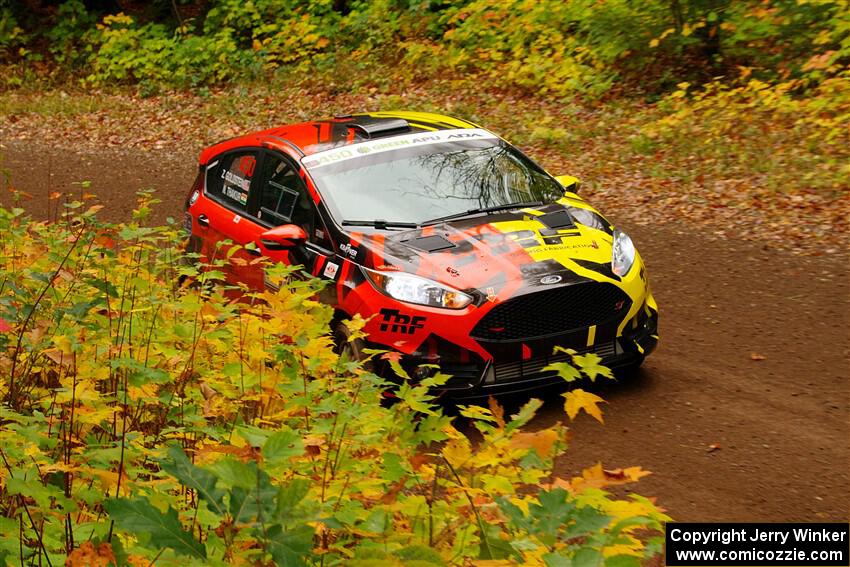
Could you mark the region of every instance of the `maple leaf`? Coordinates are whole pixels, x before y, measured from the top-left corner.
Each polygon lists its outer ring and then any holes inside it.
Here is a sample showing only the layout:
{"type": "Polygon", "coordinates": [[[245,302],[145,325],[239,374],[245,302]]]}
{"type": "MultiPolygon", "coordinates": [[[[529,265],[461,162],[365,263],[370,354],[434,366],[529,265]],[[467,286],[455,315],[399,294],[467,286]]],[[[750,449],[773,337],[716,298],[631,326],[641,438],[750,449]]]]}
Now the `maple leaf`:
{"type": "Polygon", "coordinates": [[[605,402],[602,398],[594,394],[585,391],[581,389],[575,389],[564,394],[565,402],[565,410],[572,421],[575,418],[580,410],[584,410],[587,414],[591,416],[601,423],[604,423],[601,411],[597,404],[605,402]]]}
{"type": "Polygon", "coordinates": [[[598,463],[583,470],[580,477],[575,477],[569,482],[559,479],[557,484],[561,486],[565,486],[574,491],[579,492],[589,488],[604,488],[608,486],[626,484],[635,482],[651,473],[638,466],[618,469],[604,469],[601,463],[598,463]]]}
{"type": "Polygon", "coordinates": [[[514,435],[511,441],[511,446],[515,448],[531,448],[535,450],[540,457],[545,458],[549,457],[558,438],[557,432],[553,429],[546,429],[534,432],[520,432],[514,435]]]}
{"type": "Polygon", "coordinates": [[[564,362],[556,362],[548,365],[541,370],[544,372],[554,371],[567,382],[572,382],[581,378],[581,374],[575,367],[568,363],[564,362]]]}
{"type": "Polygon", "coordinates": [[[450,465],[455,468],[458,468],[471,458],[471,450],[468,441],[464,438],[462,439],[452,439],[442,448],[442,455],[450,465]]]}
{"type": "Polygon", "coordinates": [[[493,396],[488,396],[488,404],[491,412],[500,430],[504,428],[506,424],[504,418],[504,409],[493,396]]]}
{"type": "Polygon", "coordinates": [[[608,378],[613,378],[612,370],[600,364],[601,360],[601,357],[594,353],[589,353],[585,355],[573,355],[573,362],[580,368],[583,373],[589,377],[594,382],[597,376],[602,376],[608,378]]]}
{"type": "Polygon", "coordinates": [[[203,544],[195,540],[191,532],[185,531],[182,527],[176,510],[168,506],[165,515],[156,508],[146,498],[126,499],[120,498],[106,500],[103,505],[118,527],[125,531],[136,533],[146,533],[161,546],[170,548],[179,554],[192,556],[202,559],[206,557],[206,550],[203,544]]]}

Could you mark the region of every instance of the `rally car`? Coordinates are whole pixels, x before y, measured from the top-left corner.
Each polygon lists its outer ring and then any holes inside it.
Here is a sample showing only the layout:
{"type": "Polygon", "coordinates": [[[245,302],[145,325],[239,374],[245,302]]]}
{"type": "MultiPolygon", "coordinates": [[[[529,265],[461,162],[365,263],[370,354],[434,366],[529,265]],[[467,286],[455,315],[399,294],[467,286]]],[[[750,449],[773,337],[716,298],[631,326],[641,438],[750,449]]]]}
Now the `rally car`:
{"type": "MultiPolygon", "coordinates": [[[[578,181],[570,176],[554,177],[498,135],[465,120],[420,112],[377,112],[342,116],[270,129],[223,141],[201,152],[198,178],[186,201],[185,220],[190,248],[212,259],[221,240],[248,246],[236,253],[251,261],[251,254],[290,264],[301,264],[306,272],[331,282],[321,297],[337,310],[334,333],[355,357],[367,346],[398,351],[406,368],[421,379],[436,367],[452,377],[443,390],[458,399],[532,390],[561,380],[545,367],[569,356],[555,346],[596,353],[608,368],[636,368],[657,345],[657,310],[643,262],[631,239],[577,195],[578,181]],[[358,314],[367,320],[368,344],[346,343],[343,320],[358,314]]],[[[272,286],[261,262],[231,262],[227,277],[256,289],[272,286]]]]}

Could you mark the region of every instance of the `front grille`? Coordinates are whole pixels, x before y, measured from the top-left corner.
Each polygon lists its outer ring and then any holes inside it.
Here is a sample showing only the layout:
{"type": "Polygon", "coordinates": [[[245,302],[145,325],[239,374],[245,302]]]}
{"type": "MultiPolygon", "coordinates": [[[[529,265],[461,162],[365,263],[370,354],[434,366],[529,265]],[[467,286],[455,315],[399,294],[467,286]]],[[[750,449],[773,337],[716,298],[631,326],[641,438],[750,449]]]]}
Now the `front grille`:
{"type": "Polygon", "coordinates": [[[483,366],[475,363],[462,363],[457,362],[453,363],[444,363],[440,364],[440,371],[452,377],[442,386],[447,389],[468,388],[478,382],[481,376],[483,366]]]}
{"type": "Polygon", "coordinates": [[[617,286],[607,283],[587,282],[530,293],[510,299],[496,306],[475,326],[471,333],[473,339],[487,341],[511,341],[541,338],[612,321],[627,313],[631,305],[629,297],[617,286]]]}
{"type": "MultiPolygon", "coordinates": [[[[558,362],[567,362],[571,361],[571,356],[565,353],[560,352],[547,356],[537,357],[526,360],[507,362],[496,362],[494,366],[496,382],[507,382],[532,377],[543,374],[543,369],[550,364],[558,362]]],[[[603,363],[616,355],[616,348],[615,341],[610,341],[590,348],[576,351],[580,354],[593,352],[601,358],[603,363]]],[[[555,372],[549,371],[545,374],[555,375],[555,372]]]]}

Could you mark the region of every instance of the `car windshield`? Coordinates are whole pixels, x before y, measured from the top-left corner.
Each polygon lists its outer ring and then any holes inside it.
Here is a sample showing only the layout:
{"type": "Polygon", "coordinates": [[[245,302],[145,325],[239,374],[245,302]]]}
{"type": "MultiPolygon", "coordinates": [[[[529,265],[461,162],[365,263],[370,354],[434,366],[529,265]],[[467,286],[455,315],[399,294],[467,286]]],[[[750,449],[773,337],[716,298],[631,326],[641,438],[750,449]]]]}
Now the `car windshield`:
{"type": "Polygon", "coordinates": [[[430,220],[457,215],[473,210],[539,201],[548,202],[561,197],[564,191],[557,182],[518,150],[486,131],[477,129],[402,136],[337,148],[305,157],[302,161],[312,176],[331,212],[338,221],[369,221],[380,220],[395,223],[424,223],[430,220]]]}

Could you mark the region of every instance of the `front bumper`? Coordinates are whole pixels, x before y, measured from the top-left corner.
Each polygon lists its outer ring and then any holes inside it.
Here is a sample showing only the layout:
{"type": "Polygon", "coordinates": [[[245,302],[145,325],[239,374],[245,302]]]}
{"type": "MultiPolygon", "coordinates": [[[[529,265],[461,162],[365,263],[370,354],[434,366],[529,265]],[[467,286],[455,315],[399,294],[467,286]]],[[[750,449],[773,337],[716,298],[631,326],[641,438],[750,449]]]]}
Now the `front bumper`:
{"type": "MultiPolygon", "coordinates": [[[[456,351],[441,359],[408,355],[402,357],[402,365],[410,376],[423,378],[429,375],[430,370],[418,368],[424,364],[437,364],[441,372],[452,377],[437,391],[441,398],[453,401],[473,401],[509,395],[528,393],[564,384],[563,379],[554,372],[543,370],[547,365],[558,362],[569,362],[570,356],[562,352],[555,352],[555,346],[572,349],[579,354],[596,353],[601,359],[601,364],[614,371],[637,367],[656,347],[658,340],[658,312],[654,309],[648,308],[640,311],[619,336],[598,341],[591,347],[577,345],[577,339],[586,340],[587,329],[542,341],[524,343],[520,341],[506,345],[497,345],[492,360],[481,360],[471,355],[458,357],[456,351]]],[[[394,379],[388,365],[378,365],[376,371],[388,379],[394,379]]]]}

